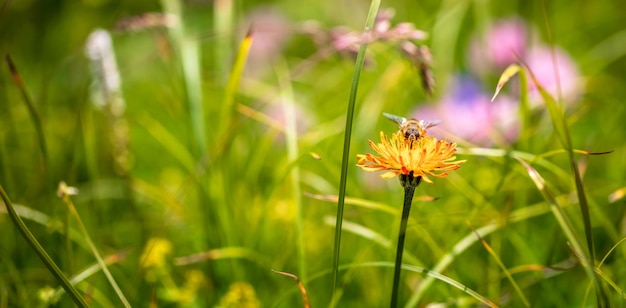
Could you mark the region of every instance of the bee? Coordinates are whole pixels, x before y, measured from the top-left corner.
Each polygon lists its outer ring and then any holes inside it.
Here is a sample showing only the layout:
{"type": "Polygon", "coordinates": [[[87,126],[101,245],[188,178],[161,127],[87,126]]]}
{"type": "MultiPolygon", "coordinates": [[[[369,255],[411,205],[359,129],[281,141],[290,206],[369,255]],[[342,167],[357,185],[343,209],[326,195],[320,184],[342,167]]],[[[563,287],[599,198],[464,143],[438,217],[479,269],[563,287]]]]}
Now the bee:
{"type": "Polygon", "coordinates": [[[404,135],[405,139],[409,140],[414,141],[426,134],[426,129],[437,125],[441,122],[437,120],[432,121],[428,121],[413,119],[407,119],[403,117],[398,116],[386,113],[382,113],[385,117],[399,125],[399,131],[404,135]]]}

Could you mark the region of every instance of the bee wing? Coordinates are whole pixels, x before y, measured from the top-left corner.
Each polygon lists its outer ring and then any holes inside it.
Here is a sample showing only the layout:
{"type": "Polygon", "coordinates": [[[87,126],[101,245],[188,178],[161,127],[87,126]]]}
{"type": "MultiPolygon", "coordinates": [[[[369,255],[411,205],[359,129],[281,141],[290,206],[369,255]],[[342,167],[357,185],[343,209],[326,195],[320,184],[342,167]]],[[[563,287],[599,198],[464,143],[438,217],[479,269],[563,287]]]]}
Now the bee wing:
{"type": "Polygon", "coordinates": [[[403,117],[398,116],[383,112],[383,115],[390,120],[399,125],[406,123],[407,119],[403,117]]]}
{"type": "Polygon", "coordinates": [[[420,124],[424,129],[428,129],[429,128],[437,125],[441,123],[442,122],[438,120],[434,120],[428,121],[420,120],[420,124]]]}

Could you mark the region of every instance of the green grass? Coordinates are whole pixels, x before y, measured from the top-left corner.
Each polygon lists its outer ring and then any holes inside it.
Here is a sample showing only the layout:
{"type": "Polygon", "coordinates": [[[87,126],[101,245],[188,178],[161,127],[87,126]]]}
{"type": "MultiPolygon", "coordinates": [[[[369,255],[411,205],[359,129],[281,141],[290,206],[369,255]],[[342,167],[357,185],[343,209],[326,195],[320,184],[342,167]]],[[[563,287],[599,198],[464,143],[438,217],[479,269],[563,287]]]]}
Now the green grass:
{"type": "MultiPolygon", "coordinates": [[[[400,225],[403,191],[397,179],[385,180],[356,168],[356,154],[371,152],[367,140],[378,140],[379,132],[392,133],[398,127],[381,116],[383,111],[405,116],[421,105],[433,106],[448,90],[448,84],[458,72],[471,72],[467,56],[471,39],[495,21],[515,14],[535,29],[530,38],[560,47],[572,55],[586,81],[577,104],[544,93],[539,108],[529,106],[530,95],[522,90],[535,83],[531,72],[521,70],[499,93],[521,99],[517,115],[522,128],[516,143],[497,142],[488,146],[459,142],[458,158],[468,161],[446,178],[421,184],[416,190],[407,229],[398,304],[411,307],[440,303],[452,306],[548,307],[625,306],[626,281],[624,234],[626,171],[625,140],[626,50],[618,44],[625,30],[620,13],[607,1],[543,2],[433,1],[392,1],[379,8],[395,8],[392,26],[406,21],[427,32],[437,85],[433,98],[425,96],[417,69],[396,50],[396,42],[373,42],[357,59],[318,47],[303,31],[304,21],[315,20],[323,30],[342,25],[360,33],[377,3],[323,1],[301,4],[280,0],[271,5],[289,20],[288,37],[272,57],[262,59],[258,47],[281,28],[268,29],[245,18],[262,3],[173,1],[116,4],[104,1],[54,4],[8,1],[0,6],[0,52],[11,57],[14,70],[4,60],[0,74],[0,181],[6,206],[0,206],[0,307],[68,306],[83,300],[88,306],[146,306],[303,307],[302,285],[312,307],[384,307],[389,304],[394,270],[395,243],[400,225]],[[112,30],[115,21],[146,12],[182,13],[178,27],[111,32],[122,88],[108,100],[122,99],[126,109],[122,113],[94,106],[95,74],[83,51],[87,37],[96,27],[112,30]],[[57,188],[62,180],[79,191],[69,199],[57,198],[57,188]]],[[[502,70],[491,70],[478,78],[484,93],[493,94],[502,70]]]]}

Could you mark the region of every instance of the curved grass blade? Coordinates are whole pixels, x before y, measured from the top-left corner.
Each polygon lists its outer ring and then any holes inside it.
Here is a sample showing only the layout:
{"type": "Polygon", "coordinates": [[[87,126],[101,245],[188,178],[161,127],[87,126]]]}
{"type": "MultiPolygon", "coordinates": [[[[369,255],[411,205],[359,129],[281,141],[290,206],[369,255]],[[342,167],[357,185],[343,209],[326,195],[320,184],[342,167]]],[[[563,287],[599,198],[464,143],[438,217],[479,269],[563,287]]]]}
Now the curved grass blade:
{"type": "Polygon", "coordinates": [[[42,247],[30,231],[16,212],[8,196],[0,184],[0,196],[4,202],[4,204],[11,219],[18,229],[28,244],[32,247],[35,252],[55,278],[59,281],[61,285],[66,291],[70,297],[78,307],[88,307],[88,305],[75,287],[74,287],[63,273],[42,247]]]}
{"type": "Polygon", "coordinates": [[[31,99],[26,90],[23,80],[20,75],[10,55],[6,53],[5,58],[6,62],[15,84],[19,89],[32,121],[36,131],[39,147],[42,154],[43,159],[44,175],[47,168],[48,156],[44,133],[40,117],[31,99]]]}
{"type": "Polygon", "coordinates": [[[241,42],[234,61],[227,83],[225,91],[225,96],[222,105],[220,120],[223,124],[222,129],[225,129],[229,123],[233,113],[235,112],[234,99],[237,92],[243,71],[253,40],[253,29],[250,27],[245,37],[241,42]]]}
{"type": "MultiPolygon", "coordinates": [[[[588,253],[591,264],[595,263],[595,253],[593,241],[591,221],[589,207],[580,172],[578,165],[574,156],[574,151],[566,119],[563,110],[552,96],[540,83],[528,66],[524,65],[522,70],[527,72],[540,95],[543,99],[552,121],[553,127],[558,138],[562,145],[568,153],[570,167],[573,172],[580,209],[583,222],[586,241],[588,253]]],[[[512,65],[510,70],[505,70],[505,77],[500,79],[505,81],[511,77],[505,78],[510,74],[520,72],[520,68],[512,65]]],[[[606,303],[606,295],[600,285],[596,284],[596,289],[598,296],[598,300],[603,299],[606,303]]],[[[555,66],[555,73],[558,78],[558,70],[555,66]]],[[[556,62],[555,57],[553,54],[553,62],[556,62]]],[[[547,24],[547,16],[544,16],[547,24]]],[[[597,278],[591,278],[596,282],[597,278]]],[[[500,91],[498,88],[496,94],[500,91]]],[[[593,275],[593,271],[589,272],[593,275]]]]}
{"type": "MultiPolygon", "coordinates": [[[[474,228],[470,226],[470,227],[480,241],[483,246],[494,259],[498,265],[502,270],[510,282],[524,304],[525,307],[530,307],[530,303],[524,294],[521,290],[519,286],[513,278],[511,274],[502,261],[488,243],[481,236],[474,228]]],[[[469,220],[468,223],[469,226],[469,220]]]]}
{"type": "MultiPolygon", "coordinates": [[[[614,245],[611,248],[605,255],[602,259],[594,269],[597,274],[603,279],[615,290],[624,298],[626,299],[626,293],[612,280],[601,270],[601,267],[604,263],[610,254],[620,245],[624,242],[626,241],[626,237],[624,237],[614,245]]],[[[592,285],[590,282],[587,292],[588,292],[592,285]]]]}
{"type": "MultiPolygon", "coordinates": [[[[572,224],[560,207],[551,189],[547,186],[545,181],[538,171],[536,170],[522,159],[516,158],[525,168],[538,189],[543,195],[545,200],[550,204],[550,208],[558,223],[564,233],[576,255],[580,260],[590,280],[593,281],[599,295],[603,294],[601,288],[601,286],[593,270],[594,264],[583,248],[574,231],[572,224]]],[[[601,301],[599,297],[597,301],[601,301]]]]}
{"type": "Polygon", "coordinates": [[[626,241],[626,236],[619,241],[607,252],[603,258],[599,263],[597,267],[599,267],[598,268],[602,266],[608,257],[613,251],[614,250],[621,244],[626,241]]]}
{"type": "MultiPolygon", "coordinates": [[[[348,197],[344,197],[344,204],[348,204],[364,208],[384,212],[396,216],[400,216],[400,211],[392,207],[385,204],[364,199],[348,197]]],[[[332,195],[324,195],[308,193],[305,193],[305,196],[318,200],[330,202],[338,202],[338,196],[332,195]]]]}
{"type": "MultiPolygon", "coordinates": [[[[348,165],[350,165],[350,145],[357,91],[361,72],[364,66],[365,56],[368,44],[364,42],[360,47],[357,56],[350,93],[346,115],[341,172],[339,187],[335,232],[334,241],[332,271],[333,280],[331,304],[337,302],[336,298],[338,285],[338,273],[341,239],[341,230],[344,208],[344,203],[346,191],[348,165]]],[[[373,26],[380,7],[381,0],[372,0],[370,6],[364,29],[364,35],[369,35],[373,26]]]]}
{"type": "Polygon", "coordinates": [[[304,308],[310,308],[310,304],[306,290],[306,289],[300,279],[295,275],[290,273],[272,270],[274,273],[293,278],[297,283],[301,293],[304,308]]]}
{"type": "MultiPolygon", "coordinates": [[[[557,103],[557,102],[539,82],[535,76],[529,68],[525,67],[533,83],[539,92],[549,112],[557,136],[568,153],[570,167],[574,177],[578,200],[582,218],[588,253],[588,258],[592,267],[595,262],[595,252],[592,233],[592,228],[588,202],[582,179],[578,165],[574,156],[574,152],[572,142],[567,123],[563,110],[557,103]]],[[[595,282],[598,303],[601,307],[603,302],[608,305],[608,300],[606,294],[591,270],[592,278],[595,282]]],[[[558,78],[558,70],[555,66],[555,74],[558,78]]],[[[553,63],[556,61],[553,53],[553,63]]],[[[547,15],[545,17],[547,24],[547,15]]]]}
{"type": "Polygon", "coordinates": [[[515,75],[519,75],[520,91],[520,104],[519,109],[522,127],[521,126],[519,141],[522,148],[527,148],[527,140],[530,133],[530,116],[531,112],[528,97],[528,79],[524,70],[519,64],[510,64],[503,72],[500,77],[493,96],[490,100],[493,102],[505,84],[515,75]]]}
{"type": "Polygon", "coordinates": [[[616,283],[607,275],[600,269],[596,267],[594,267],[594,272],[601,278],[610,286],[624,299],[626,299],[626,294],[623,289],[621,289],[617,283],[616,283]]]}
{"type": "MultiPolygon", "coordinates": [[[[432,271],[439,273],[445,271],[452,262],[464,252],[478,241],[478,240],[474,232],[470,232],[452,247],[449,252],[444,255],[434,267],[432,267],[432,271]]],[[[509,215],[506,219],[510,224],[523,221],[546,213],[550,210],[544,206],[546,204],[541,203],[536,205],[531,206],[516,210],[509,215]]],[[[431,286],[434,281],[434,277],[429,276],[422,281],[405,306],[406,307],[416,307],[428,288],[431,286]]],[[[503,227],[500,221],[495,221],[490,224],[477,229],[474,231],[483,237],[496,231],[503,227]]]]}
{"type": "MultiPolygon", "coordinates": [[[[403,264],[402,269],[425,275],[429,279],[438,280],[448,284],[453,287],[458,289],[479,301],[488,307],[498,307],[497,305],[482,295],[459,282],[438,272],[420,267],[411,265],[403,264]]],[[[359,268],[376,267],[394,268],[394,263],[383,261],[375,261],[373,262],[368,262],[352,264],[345,264],[338,267],[338,270],[345,270],[359,268]]],[[[323,277],[324,277],[330,273],[329,271],[323,271],[311,277],[311,281],[314,281],[323,277]]],[[[279,307],[280,301],[279,299],[272,307],[279,307]]],[[[409,307],[416,307],[414,305],[409,307]]]]}
{"type": "MultiPolygon", "coordinates": [[[[473,290],[459,282],[451,278],[437,272],[431,271],[427,269],[415,266],[409,265],[403,265],[402,268],[406,270],[424,274],[428,276],[446,283],[453,287],[457,288],[467,294],[489,307],[499,307],[494,303],[488,299],[477,292],[473,290]]],[[[385,262],[379,262],[383,264],[387,262],[385,262]]]]}
{"type": "Polygon", "coordinates": [[[519,65],[515,64],[511,64],[504,70],[500,77],[494,94],[491,100],[493,102],[505,84],[514,76],[519,72],[521,71],[521,67],[519,65]]]}
{"type": "MultiPolygon", "coordinates": [[[[70,279],[70,282],[75,285],[83,281],[99,271],[100,271],[101,267],[97,262],[79,272],[70,279]]],[[[128,255],[128,251],[122,251],[105,257],[104,262],[108,265],[112,264],[117,263],[122,260],[128,255]]],[[[54,292],[48,299],[48,304],[55,303],[60,299],[60,297],[64,292],[64,288],[57,288],[54,292]]]]}
{"type": "MultiPolygon", "coordinates": [[[[387,238],[381,234],[371,229],[359,224],[350,221],[344,220],[342,226],[343,230],[348,231],[354,234],[358,235],[379,245],[385,248],[391,248],[391,241],[387,238]]],[[[329,216],[324,217],[324,223],[333,227],[335,223],[335,217],[329,216]]]]}
{"type": "Polygon", "coordinates": [[[201,252],[186,256],[178,257],[174,259],[174,264],[177,266],[184,266],[197,263],[204,262],[211,260],[241,259],[244,259],[258,264],[262,267],[266,267],[270,265],[271,261],[266,259],[257,252],[245,247],[231,246],[233,247],[223,247],[201,252]]]}

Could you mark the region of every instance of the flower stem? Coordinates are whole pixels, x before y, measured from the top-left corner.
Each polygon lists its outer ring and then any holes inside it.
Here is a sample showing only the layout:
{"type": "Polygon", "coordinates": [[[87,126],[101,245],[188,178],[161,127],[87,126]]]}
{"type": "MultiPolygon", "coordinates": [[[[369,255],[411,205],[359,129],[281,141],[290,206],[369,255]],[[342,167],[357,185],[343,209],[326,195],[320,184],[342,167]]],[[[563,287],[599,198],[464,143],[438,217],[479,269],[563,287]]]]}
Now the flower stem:
{"type": "Polygon", "coordinates": [[[404,188],[404,202],[398,238],[396,256],[394,270],[394,274],[390,307],[393,308],[397,307],[398,291],[401,271],[403,252],[404,243],[408,221],[411,206],[415,189],[421,181],[421,177],[413,177],[412,173],[408,175],[401,175],[401,183],[404,188]]]}

